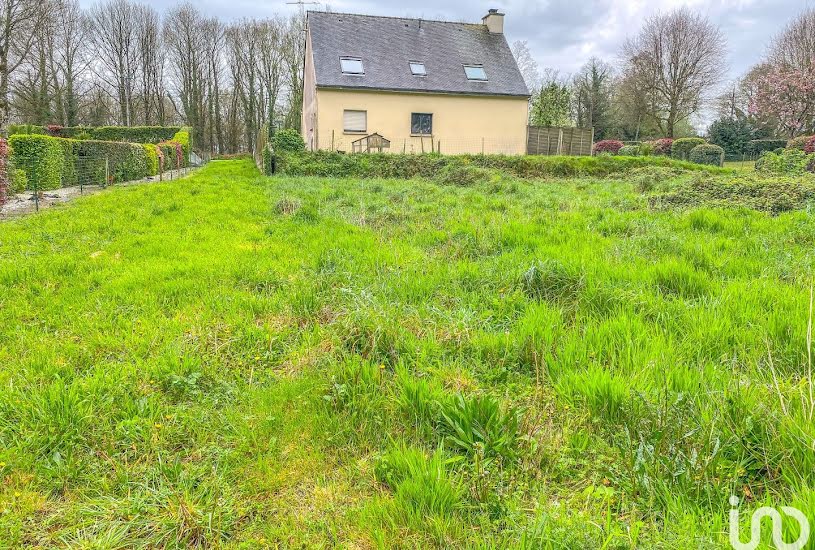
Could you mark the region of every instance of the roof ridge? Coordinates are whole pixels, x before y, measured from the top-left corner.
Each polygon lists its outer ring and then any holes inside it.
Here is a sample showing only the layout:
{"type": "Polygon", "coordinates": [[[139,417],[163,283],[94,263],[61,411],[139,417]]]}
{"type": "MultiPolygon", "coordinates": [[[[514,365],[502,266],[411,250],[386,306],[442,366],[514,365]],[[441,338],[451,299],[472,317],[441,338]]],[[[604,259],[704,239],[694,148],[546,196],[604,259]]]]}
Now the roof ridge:
{"type": "Polygon", "coordinates": [[[429,19],[418,17],[405,17],[378,15],[363,14],[344,12],[333,12],[318,10],[308,10],[306,14],[318,14],[329,15],[350,16],[368,18],[399,20],[410,21],[418,21],[432,23],[436,23],[456,25],[466,25],[470,26],[483,27],[483,23],[462,22],[441,20],[437,19],[429,19]]]}

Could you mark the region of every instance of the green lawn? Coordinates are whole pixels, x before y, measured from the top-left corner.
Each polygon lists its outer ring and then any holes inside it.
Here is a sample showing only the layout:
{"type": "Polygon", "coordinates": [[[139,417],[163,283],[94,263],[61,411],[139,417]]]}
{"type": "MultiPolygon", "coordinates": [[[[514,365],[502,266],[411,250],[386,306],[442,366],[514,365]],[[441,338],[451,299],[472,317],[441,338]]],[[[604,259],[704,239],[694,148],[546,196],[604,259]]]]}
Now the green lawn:
{"type": "Polygon", "coordinates": [[[736,493],[749,509],[763,505],[797,505],[815,520],[815,429],[807,343],[815,222],[807,209],[772,216],[753,210],[652,202],[655,196],[685,185],[718,185],[714,176],[644,169],[624,179],[522,181],[500,176],[472,187],[441,186],[433,182],[263,178],[248,161],[221,161],[183,180],[112,190],[0,226],[0,547],[391,547],[666,548],[727,547],[728,497],[736,493]]]}
{"type": "Polygon", "coordinates": [[[736,170],[740,172],[755,172],[755,160],[746,160],[742,161],[731,161],[725,162],[725,167],[736,170]]]}

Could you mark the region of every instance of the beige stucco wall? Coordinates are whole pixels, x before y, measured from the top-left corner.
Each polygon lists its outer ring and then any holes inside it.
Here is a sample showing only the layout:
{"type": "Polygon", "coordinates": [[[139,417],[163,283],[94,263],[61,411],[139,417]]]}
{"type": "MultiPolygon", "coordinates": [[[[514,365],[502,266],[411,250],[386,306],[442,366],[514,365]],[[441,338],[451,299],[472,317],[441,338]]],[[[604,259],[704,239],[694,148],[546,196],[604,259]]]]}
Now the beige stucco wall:
{"type": "MultiPolygon", "coordinates": [[[[421,153],[439,149],[442,154],[482,153],[524,154],[526,150],[526,132],[528,116],[528,102],[525,98],[488,97],[415,93],[375,92],[343,90],[316,89],[316,111],[315,148],[351,152],[351,143],[360,138],[360,134],[346,134],[343,130],[343,113],[345,109],[367,111],[367,134],[378,133],[392,142],[390,152],[421,153]],[[429,113],[433,115],[433,138],[427,137],[411,136],[411,113],[429,113]]],[[[305,136],[308,144],[308,129],[305,136]]]]}

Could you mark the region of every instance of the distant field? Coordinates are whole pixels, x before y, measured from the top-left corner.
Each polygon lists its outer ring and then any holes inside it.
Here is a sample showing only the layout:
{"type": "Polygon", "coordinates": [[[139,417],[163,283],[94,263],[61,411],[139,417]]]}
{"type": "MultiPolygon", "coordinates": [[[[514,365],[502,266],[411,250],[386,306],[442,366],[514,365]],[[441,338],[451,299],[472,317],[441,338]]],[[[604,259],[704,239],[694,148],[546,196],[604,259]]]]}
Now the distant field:
{"type": "Polygon", "coordinates": [[[732,185],[722,176],[663,168],[640,168],[617,179],[517,180],[496,173],[489,182],[467,187],[412,181],[260,177],[250,161],[217,161],[185,180],[107,191],[0,227],[0,547],[324,547],[727,548],[729,497],[736,494],[748,510],[765,505],[796,505],[815,521],[815,411],[808,344],[815,227],[806,188],[753,180],[732,185]]]}

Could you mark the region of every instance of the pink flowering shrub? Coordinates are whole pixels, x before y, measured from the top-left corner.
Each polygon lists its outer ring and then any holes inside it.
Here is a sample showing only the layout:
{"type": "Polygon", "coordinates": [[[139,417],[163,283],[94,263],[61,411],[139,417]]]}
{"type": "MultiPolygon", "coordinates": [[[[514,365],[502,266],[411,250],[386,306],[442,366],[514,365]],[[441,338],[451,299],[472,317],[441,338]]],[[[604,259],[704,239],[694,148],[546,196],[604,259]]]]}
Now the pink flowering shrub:
{"type": "Polygon", "coordinates": [[[815,66],[806,70],[783,66],[771,66],[761,74],[757,82],[756,90],[749,106],[749,113],[763,121],[777,121],[782,131],[789,135],[795,135],[811,130],[812,121],[815,116],[815,66]]]}
{"type": "Polygon", "coordinates": [[[654,154],[657,155],[670,156],[672,152],[672,147],[674,142],[674,138],[662,138],[664,139],[659,139],[653,142],[654,154]]]}
{"type": "Polygon", "coordinates": [[[602,140],[604,141],[597,142],[594,146],[594,151],[595,155],[606,154],[617,155],[620,149],[624,146],[623,142],[616,140],[602,140]]]}
{"type": "Polygon", "coordinates": [[[806,135],[802,135],[791,139],[787,142],[786,148],[791,149],[805,150],[807,144],[811,138],[815,137],[815,136],[806,135]]]}
{"type": "Polygon", "coordinates": [[[7,201],[9,186],[8,161],[9,149],[7,140],[0,138],[0,206],[4,204],[7,201]]]}

